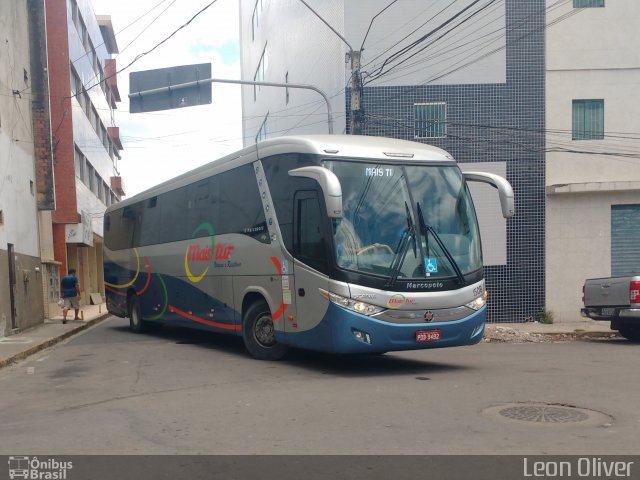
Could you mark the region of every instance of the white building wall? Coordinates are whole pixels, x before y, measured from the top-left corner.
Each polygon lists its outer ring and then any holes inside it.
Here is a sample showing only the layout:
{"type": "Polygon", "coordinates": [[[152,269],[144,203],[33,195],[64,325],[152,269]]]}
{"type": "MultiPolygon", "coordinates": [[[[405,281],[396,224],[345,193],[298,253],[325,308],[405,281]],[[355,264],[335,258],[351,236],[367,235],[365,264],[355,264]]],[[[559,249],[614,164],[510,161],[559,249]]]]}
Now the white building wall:
{"type": "Polygon", "coordinates": [[[581,320],[579,312],[582,305],[582,287],[586,278],[607,277],[611,275],[611,205],[640,203],[640,194],[636,191],[622,191],[620,192],[559,194],[548,197],[548,205],[546,217],[547,235],[546,268],[547,275],[546,298],[547,308],[552,311],[556,320],[568,322],[581,320]]]}
{"type": "MultiPolygon", "coordinates": [[[[343,133],[345,124],[344,89],[346,82],[344,61],[347,47],[298,0],[257,0],[263,5],[259,18],[259,26],[252,38],[252,16],[257,4],[255,0],[240,0],[241,69],[243,80],[253,81],[262,54],[266,45],[268,58],[265,81],[284,83],[288,71],[288,83],[309,84],[321,89],[330,98],[335,121],[334,132],[343,133]],[[301,50],[307,54],[301,55],[301,50]]],[[[261,87],[254,102],[254,87],[243,85],[243,124],[244,146],[254,143],[256,135],[268,112],[267,129],[267,138],[293,133],[328,133],[326,104],[318,93],[309,90],[289,89],[289,104],[286,103],[286,89],[277,87],[261,87]]],[[[314,7],[323,18],[340,31],[344,30],[344,14],[343,1],[323,2],[314,7]]]]}
{"type": "Polygon", "coordinates": [[[29,29],[28,25],[29,19],[26,3],[0,1],[0,31],[2,35],[2,60],[0,64],[0,337],[14,333],[20,329],[32,326],[42,321],[43,314],[40,269],[38,222],[36,194],[36,178],[34,158],[34,144],[31,99],[31,75],[29,29]],[[10,277],[10,263],[14,270],[13,283],[10,277]],[[9,244],[13,245],[13,253],[9,256],[9,244]]]}
{"type": "MultiPolygon", "coordinates": [[[[637,32],[637,24],[640,17],[640,2],[633,0],[607,0],[603,8],[572,9],[572,2],[553,10],[546,23],[568,13],[574,14],[547,31],[546,64],[546,103],[547,155],[546,183],[547,187],[546,240],[546,304],[559,320],[578,320],[581,306],[581,289],[585,278],[611,275],[611,204],[640,204],[640,138],[636,132],[640,132],[640,97],[636,94],[640,79],[640,36],[637,32]],[[605,139],[601,140],[571,140],[573,99],[603,99],[605,139]],[[552,151],[558,149],[588,153],[571,153],[552,151]]],[[[548,7],[556,2],[547,0],[548,7]]]]}
{"type": "Polygon", "coordinates": [[[16,253],[39,258],[38,234],[33,137],[31,109],[31,97],[27,92],[30,86],[29,81],[24,79],[25,71],[29,77],[30,64],[26,6],[21,2],[0,2],[0,30],[3,34],[3,59],[0,63],[0,141],[0,210],[2,211],[3,223],[0,227],[0,250],[7,250],[7,243],[14,244],[16,253]],[[13,91],[23,92],[11,95],[13,91]]]}
{"type": "MultiPolygon", "coordinates": [[[[351,67],[344,61],[350,48],[299,0],[240,0],[240,32],[242,79],[253,81],[265,44],[268,52],[268,64],[265,81],[284,82],[285,74],[289,71],[289,83],[310,84],[321,89],[330,97],[335,119],[334,133],[343,133],[345,129],[345,87],[349,85],[351,67]],[[252,18],[258,4],[260,12],[256,36],[252,36],[252,18]]],[[[506,79],[505,28],[505,2],[498,2],[467,21],[473,26],[455,31],[437,44],[437,49],[426,49],[393,73],[374,81],[370,85],[412,85],[424,83],[439,84],[504,83],[506,79]],[[473,58],[484,57],[460,71],[452,71],[473,58]],[[451,70],[448,76],[435,79],[435,74],[451,70]]],[[[321,2],[316,0],[307,3],[357,51],[365,42],[362,56],[363,74],[374,73],[391,52],[385,52],[409,34],[409,42],[418,38],[472,4],[472,0],[454,2],[406,0],[390,7],[374,22],[365,41],[365,36],[372,18],[390,3],[386,0],[334,0],[321,2]]],[[[290,102],[286,105],[284,88],[263,87],[254,102],[253,87],[244,86],[243,91],[243,120],[244,146],[252,144],[268,111],[267,137],[289,134],[327,133],[326,105],[317,93],[290,89],[290,102]]]]}

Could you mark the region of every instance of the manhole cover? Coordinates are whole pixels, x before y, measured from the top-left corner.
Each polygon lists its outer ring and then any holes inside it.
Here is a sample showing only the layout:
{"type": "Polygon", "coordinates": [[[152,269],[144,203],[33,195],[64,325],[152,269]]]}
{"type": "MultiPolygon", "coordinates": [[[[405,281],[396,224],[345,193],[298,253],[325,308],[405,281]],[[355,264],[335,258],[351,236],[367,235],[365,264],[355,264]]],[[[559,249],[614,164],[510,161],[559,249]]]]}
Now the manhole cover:
{"type": "Polygon", "coordinates": [[[587,420],[589,418],[587,414],[574,408],[563,407],[547,405],[524,405],[522,406],[514,406],[501,409],[498,413],[506,418],[531,422],[546,423],[557,423],[580,422],[587,420]]]}
{"type": "Polygon", "coordinates": [[[509,420],[540,424],[575,424],[577,423],[590,425],[611,426],[612,418],[604,413],[572,406],[537,403],[517,403],[490,407],[484,410],[485,414],[496,416],[509,420]]]}

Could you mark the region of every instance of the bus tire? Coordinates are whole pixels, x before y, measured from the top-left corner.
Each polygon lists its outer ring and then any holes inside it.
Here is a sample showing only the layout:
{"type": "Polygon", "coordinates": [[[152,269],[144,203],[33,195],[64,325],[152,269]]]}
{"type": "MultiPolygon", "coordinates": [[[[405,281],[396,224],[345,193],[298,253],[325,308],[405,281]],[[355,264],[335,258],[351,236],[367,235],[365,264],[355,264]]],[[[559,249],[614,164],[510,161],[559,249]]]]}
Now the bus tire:
{"type": "Polygon", "coordinates": [[[284,345],[276,342],[274,327],[271,312],[268,305],[265,301],[259,301],[251,304],[244,313],[242,325],[242,335],[245,346],[248,352],[255,358],[261,360],[280,360],[286,353],[288,348],[284,345]]]}
{"type": "Polygon", "coordinates": [[[143,333],[146,329],[146,322],[142,321],[140,305],[137,295],[133,294],[130,298],[128,302],[128,313],[130,324],[130,330],[135,333],[143,333]]]}

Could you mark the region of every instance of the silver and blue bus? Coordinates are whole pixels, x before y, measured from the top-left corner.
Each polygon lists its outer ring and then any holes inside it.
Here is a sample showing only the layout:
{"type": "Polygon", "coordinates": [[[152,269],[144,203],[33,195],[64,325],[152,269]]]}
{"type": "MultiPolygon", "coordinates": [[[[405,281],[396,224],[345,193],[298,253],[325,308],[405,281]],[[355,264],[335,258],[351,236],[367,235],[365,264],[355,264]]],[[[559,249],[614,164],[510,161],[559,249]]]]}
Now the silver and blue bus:
{"type": "Polygon", "coordinates": [[[497,190],[505,218],[514,215],[513,189],[504,178],[484,172],[462,172],[449,153],[426,144],[386,138],[338,135],[313,135],[273,138],[217,160],[109,207],[104,216],[104,272],[108,312],[129,320],[131,330],[139,333],[155,323],[196,327],[241,336],[249,353],[257,359],[280,359],[290,347],[337,353],[369,353],[472,345],[482,340],[486,316],[486,299],[479,228],[467,181],[491,183],[497,190]]]}

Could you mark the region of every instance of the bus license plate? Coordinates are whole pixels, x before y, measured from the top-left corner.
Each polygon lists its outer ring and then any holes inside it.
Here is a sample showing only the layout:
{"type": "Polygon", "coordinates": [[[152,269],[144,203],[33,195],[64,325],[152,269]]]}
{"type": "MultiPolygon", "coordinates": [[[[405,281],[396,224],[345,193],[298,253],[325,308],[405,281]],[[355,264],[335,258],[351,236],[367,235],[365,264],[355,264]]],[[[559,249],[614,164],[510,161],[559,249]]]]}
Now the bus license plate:
{"type": "Polygon", "coordinates": [[[422,330],[420,331],[416,331],[416,342],[428,342],[437,341],[441,339],[441,330],[422,330]]]}

